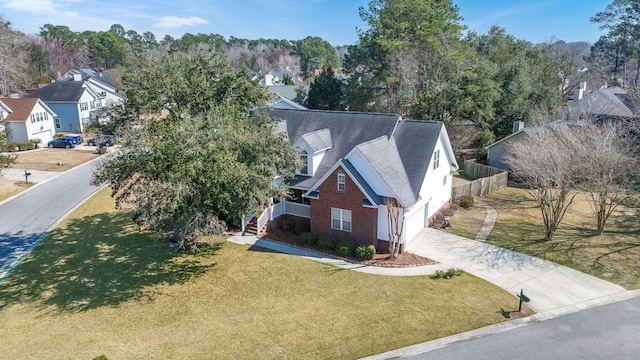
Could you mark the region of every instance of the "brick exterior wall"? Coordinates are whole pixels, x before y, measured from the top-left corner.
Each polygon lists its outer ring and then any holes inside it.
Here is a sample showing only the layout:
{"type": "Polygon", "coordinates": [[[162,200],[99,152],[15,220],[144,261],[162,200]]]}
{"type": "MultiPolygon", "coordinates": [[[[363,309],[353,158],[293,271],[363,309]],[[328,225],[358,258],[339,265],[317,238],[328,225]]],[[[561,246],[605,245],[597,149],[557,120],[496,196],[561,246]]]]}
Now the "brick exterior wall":
{"type": "Polygon", "coordinates": [[[319,199],[311,199],[310,220],[310,230],[320,236],[329,235],[338,241],[343,240],[349,240],[358,243],[365,243],[374,245],[378,249],[377,228],[377,218],[378,210],[374,208],[363,207],[362,203],[365,196],[354,182],[342,168],[338,167],[318,188],[319,194],[319,199]],[[352,211],[352,232],[331,229],[331,208],[333,207],[352,211]],[[337,192],[337,173],[342,170],[345,174],[345,192],[337,192]]]}

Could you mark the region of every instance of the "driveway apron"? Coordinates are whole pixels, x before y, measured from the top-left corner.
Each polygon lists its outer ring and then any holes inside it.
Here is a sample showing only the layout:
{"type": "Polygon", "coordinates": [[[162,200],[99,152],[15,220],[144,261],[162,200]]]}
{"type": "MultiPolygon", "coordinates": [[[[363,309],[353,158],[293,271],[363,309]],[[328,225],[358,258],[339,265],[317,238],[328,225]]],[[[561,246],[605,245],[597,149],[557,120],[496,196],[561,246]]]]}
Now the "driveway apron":
{"type": "Polygon", "coordinates": [[[622,287],[558,264],[477,241],[430,228],[426,228],[408,244],[407,251],[422,256],[438,261],[447,267],[461,269],[496,285],[515,295],[521,291],[532,300],[528,305],[537,312],[553,310],[570,305],[578,305],[593,300],[607,297],[626,291],[622,287]]]}

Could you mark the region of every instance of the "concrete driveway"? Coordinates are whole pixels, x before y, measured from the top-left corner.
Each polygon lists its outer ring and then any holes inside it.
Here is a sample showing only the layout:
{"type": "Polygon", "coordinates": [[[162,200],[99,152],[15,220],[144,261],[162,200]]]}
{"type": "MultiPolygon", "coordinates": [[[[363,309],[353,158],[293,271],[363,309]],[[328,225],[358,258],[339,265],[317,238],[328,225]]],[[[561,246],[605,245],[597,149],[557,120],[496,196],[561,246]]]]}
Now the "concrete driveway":
{"type": "Polygon", "coordinates": [[[554,310],[567,306],[574,306],[578,308],[587,308],[592,301],[614,301],[613,295],[627,291],[620,286],[552,262],[508,250],[477,241],[468,239],[430,228],[426,228],[409,243],[406,251],[438,261],[449,268],[458,268],[497,285],[513,294],[519,293],[522,288],[531,301],[528,305],[537,312],[554,310]]]}

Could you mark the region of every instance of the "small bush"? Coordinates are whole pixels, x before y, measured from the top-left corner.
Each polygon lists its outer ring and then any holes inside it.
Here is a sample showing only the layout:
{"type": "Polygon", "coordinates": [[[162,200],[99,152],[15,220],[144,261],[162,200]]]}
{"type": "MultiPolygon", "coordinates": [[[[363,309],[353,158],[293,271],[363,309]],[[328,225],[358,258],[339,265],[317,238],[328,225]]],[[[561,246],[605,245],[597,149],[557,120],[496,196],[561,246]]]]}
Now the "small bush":
{"type": "Polygon", "coordinates": [[[354,254],[357,259],[364,260],[371,260],[375,256],[376,250],[374,246],[365,244],[360,244],[355,248],[354,253],[354,254]]]}
{"type": "Polygon", "coordinates": [[[447,271],[437,270],[433,277],[435,279],[450,279],[456,276],[458,276],[462,275],[463,271],[459,269],[450,268],[447,271]]]}
{"type": "Polygon", "coordinates": [[[354,243],[350,241],[341,241],[336,245],[335,249],[335,253],[339,256],[344,257],[349,257],[352,255],[355,248],[355,243],[354,243]]]}
{"type": "Polygon", "coordinates": [[[65,134],[59,133],[55,133],[54,136],[54,138],[57,138],[65,136],[65,134]]]}
{"type": "Polygon", "coordinates": [[[316,235],[310,232],[302,232],[299,236],[299,238],[300,244],[310,246],[315,245],[317,239],[316,235]]]}
{"type": "Polygon", "coordinates": [[[295,222],[293,226],[293,232],[297,235],[299,235],[308,230],[304,223],[300,222],[295,222]]]}
{"type": "Polygon", "coordinates": [[[28,141],[30,142],[20,142],[12,143],[14,147],[17,147],[19,151],[21,151],[32,150],[36,148],[36,144],[32,142],[28,141]]]}
{"type": "Polygon", "coordinates": [[[317,240],[317,245],[320,250],[324,250],[326,251],[333,250],[335,247],[335,240],[330,236],[322,236],[317,240]]]}
{"type": "Polygon", "coordinates": [[[293,232],[295,224],[292,220],[286,218],[282,220],[281,227],[283,231],[288,232],[293,232]]]}
{"type": "Polygon", "coordinates": [[[466,208],[468,208],[474,206],[474,197],[472,196],[461,196],[459,199],[459,203],[461,207],[466,208]]]}

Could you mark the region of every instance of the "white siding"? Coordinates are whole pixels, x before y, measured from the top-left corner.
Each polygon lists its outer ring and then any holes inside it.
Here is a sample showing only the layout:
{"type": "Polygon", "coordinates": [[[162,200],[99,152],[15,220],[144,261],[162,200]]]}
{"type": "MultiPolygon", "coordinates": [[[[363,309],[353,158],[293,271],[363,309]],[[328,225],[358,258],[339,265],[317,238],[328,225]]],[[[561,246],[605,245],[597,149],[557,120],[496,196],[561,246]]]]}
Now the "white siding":
{"type": "Polygon", "coordinates": [[[427,211],[429,216],[431,216],[450,200],[451,196],[452,178],[452,172],[451,165],[454,161],[445,149],[443,145],[443,135],[442,132],[435,147],[434,152],[440,150],[440,157],[438,169],[433,169],[433,155],[430,162],[420,193],[422,201],[416,204],[412,209],[423,206],[428,203],[429,206],[427,211]],[[443,184],[443,177],[447,177],[447,181],[443,184]]]}
{"type": "Polygon", "coordinates": [[[32,123],[31,120],[31,114],[26,121],[26,130],[28,134],[28,140],[32,139],[37,138],[41,140],[41,146],[47,146],[47,142],[53,139],[53,134],[55,133],[54,122],[54,114],[46,110],[40,103],[36,103],[33,110],[32,109],[32,114],[42,112],[46,112],[46,120],[32,123]]]}
{"type": "Polygon", "coordinates": [[[313,153],[313,156],[310,156],[311,163],[309,167],[311,171],[311,176],[315,173],[324,156],[327,150],[323,150],[316,153],[313,153]]]}
{"type": "Polygon", "coordinates": [[[425,205],[422,206],[415,206],[409,213],[405,214],[405,225],[403,234],[406,244],[421,231],[425,226],[425,205]]]}
{"type": "Polygon", "coordinates": [[[389,240],[388,233],[388,211],[386,206],[378,206],[378,222],[377,237],[379,240],[383,240],[387,241],[389,240]]]}

